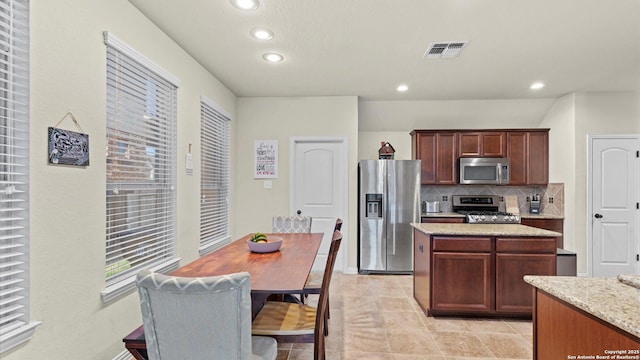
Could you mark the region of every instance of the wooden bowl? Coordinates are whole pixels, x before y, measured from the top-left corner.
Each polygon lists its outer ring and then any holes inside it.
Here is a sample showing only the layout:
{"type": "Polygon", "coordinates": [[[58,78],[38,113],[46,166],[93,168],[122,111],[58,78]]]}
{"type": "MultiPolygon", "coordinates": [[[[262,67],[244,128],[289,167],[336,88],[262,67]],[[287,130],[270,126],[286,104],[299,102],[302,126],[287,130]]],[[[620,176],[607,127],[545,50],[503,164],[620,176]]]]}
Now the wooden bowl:
{"type": "Polygon", "coordinates": [[[267,253],[277,251],[280,249],[282,242],[282,238],[274,236],[270,236],[267,238],[267,242],[261,243],[252,241],[248,238],[247,243],[249,248],[252,252],[261,253],[267,253]]]}

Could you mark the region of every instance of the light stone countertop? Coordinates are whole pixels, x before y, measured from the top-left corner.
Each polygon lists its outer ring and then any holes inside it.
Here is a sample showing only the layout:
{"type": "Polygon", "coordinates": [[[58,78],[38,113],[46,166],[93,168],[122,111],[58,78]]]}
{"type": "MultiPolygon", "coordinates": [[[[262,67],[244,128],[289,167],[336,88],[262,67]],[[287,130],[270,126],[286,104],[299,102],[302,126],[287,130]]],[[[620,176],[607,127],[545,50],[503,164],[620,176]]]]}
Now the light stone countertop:
{"type": "Polygon", "coordinates": [[[468,235],[472,236],[476,235],[483,236],[513,236],[536,237],[555,237],[563,235],[557,232],[516,224],[479,224],[457,223],[412,223],[411,225],[416,229],[428,235],[468,235]]]}
{"type": "Polygon", "coordinates": [[[616,278],[590,277],[542,276],[534,276],[528,275],[524,277],[524,281],[539,289],[544,291],[598,318],[635,336],[640,338],[640,292],[637,288],[624,284],[616,278]]]}
{"type": "Polygon", "coordinates": [[[464,218],[466,215],[454,212],[430,212],[432,213],[426,212],[428,213],[421,213],[421,217],[455,217],[464,218]]]}
{"type": "Polygon", "coordinates": [[[560,220],[564,219],[564,216],[560,215],[547,214],[543,213],[542,214],[538,214],[520,213],[521,219],[560,219],[560,220]]]}

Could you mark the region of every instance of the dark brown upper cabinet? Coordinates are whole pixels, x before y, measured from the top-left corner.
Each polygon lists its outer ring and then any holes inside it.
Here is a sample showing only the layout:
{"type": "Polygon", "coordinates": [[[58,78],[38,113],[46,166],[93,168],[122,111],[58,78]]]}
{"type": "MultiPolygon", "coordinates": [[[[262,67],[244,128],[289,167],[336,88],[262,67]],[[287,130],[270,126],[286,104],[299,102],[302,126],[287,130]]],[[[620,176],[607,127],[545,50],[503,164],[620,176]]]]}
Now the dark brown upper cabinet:
{"type": "Polygon", "coordinates": [[[478,131],[480,132],[461,132],[459,135],[459,151],[458,153],[460,157],[506,157],[506,132],[478,131]]]}
{"type": "Polygon", "coordinates": [[[492,129],[490,130],[415,130],[411,132],[412,140],[412,158],[422,160],[421,171],[421,183],[427,185],[452,185],[458,183],[458,171],[457,166],[459,157],[504,157],[510,160],[510,185],[546,185],[548,181],[549,149],[549,129],[492,129]]]}
{"type": "Polygon", "coordinates": [[[546,185],[548,182],[549,153],[548,148],[548,135],[549,129],[542,129],[538,130],[514,131],[507,131],[507,156],[510,160],[510,185],[546,185]]]}
{"type": "Polygon", "coordinates": [[[457,183],[456,171],[457,163],[457,148],[458,144],[456,132],[440,131],[436,132],[430,131],[412,131],[412,158],[421,160],[421,184],[447,184],[449,185],[457,183]]]}

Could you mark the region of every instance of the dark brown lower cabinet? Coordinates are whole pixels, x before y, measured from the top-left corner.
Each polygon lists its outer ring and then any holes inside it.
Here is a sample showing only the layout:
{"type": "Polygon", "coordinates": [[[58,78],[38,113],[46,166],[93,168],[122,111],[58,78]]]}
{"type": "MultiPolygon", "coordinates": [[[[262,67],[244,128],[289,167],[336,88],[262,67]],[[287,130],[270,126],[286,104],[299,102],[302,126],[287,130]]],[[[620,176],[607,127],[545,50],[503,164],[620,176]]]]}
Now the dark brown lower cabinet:
{"type": "Polygon", "coordinates": [[[555,270],[556,260],[555,255],[549,254],[518,254],[498,253],[496,256],[496,312],[501,313],[530,315],[532,312],[532,303],[531,286],[523,281],[524,275],[555,275],[555,270]]]}
{"type": "Polygon", "coordinates": [[[556,275],[556,243],[554,238],[533,237],[529,238],[514,237],[460,236],[427,235],[414,229],[414,298],[428,315],[469,316],[504,316],[527,317],[532,314],[532,287],[523,281],[524,275],[556,275]]]}
{"type": "Polygon", "coordinates": [[[433,265],[433,302],[432,311],[459,313],[462,312],[478,314],[485,313],[490,313],[494,311],[493,302],[492,267],[492,253],[472,253],[434,252],[432,257],[433,265]]]}

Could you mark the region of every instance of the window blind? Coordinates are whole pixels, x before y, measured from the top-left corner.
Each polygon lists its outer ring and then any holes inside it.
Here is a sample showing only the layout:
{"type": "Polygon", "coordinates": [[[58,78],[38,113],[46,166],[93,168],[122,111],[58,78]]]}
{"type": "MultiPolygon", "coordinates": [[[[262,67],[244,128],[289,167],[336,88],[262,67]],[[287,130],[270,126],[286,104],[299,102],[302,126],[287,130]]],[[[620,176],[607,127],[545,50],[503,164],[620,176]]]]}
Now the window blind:
{"type": "Polygon", "coordinates": [[[230,139],[230,118],[213,103],[202,96],[201,101],[201,182],[200,193],[201,197],[200,216],[200,239],[201,253],[205,252],[222,243],[229,242],[230,238],[228,226],[229,220],[229,205],[230,159],[229,155],[230,139]]]}
{"type": "Polygon", "coordinates": [[[0,1],[0,353],[5,351],[29,339],[32,335],[34,328],[41,322],[30,322],[29,317],[29,164],[29,5],[27,0],[0,1]]]}
{"type": "Polygon", "coordinates": [[[107,287],[120,283],[132,283],[133,276],[142,268],[154,268],[164,263],[175,259],[176,223],[176,116],[177,86],[165,72],[108,33],[104,33],[107,47],[106,191],[106,262],[105,275],[107,287]]]}

